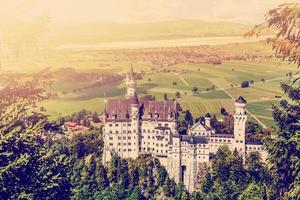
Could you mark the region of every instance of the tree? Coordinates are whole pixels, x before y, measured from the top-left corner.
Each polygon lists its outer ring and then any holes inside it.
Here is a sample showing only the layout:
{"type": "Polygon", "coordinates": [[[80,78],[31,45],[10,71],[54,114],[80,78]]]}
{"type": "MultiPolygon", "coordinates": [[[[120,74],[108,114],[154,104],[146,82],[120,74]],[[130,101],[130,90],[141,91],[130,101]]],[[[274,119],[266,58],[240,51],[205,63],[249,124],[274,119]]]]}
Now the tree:
{"type": "Polygon", "coordinates": [[[143,196],[139,187],[135,187],[129,197],[126,198],[126,200],[142,200],[146,198],[143,196]]]}
{"type": "Polygon", "coordinates": [[[42,91],[39,87],[39,80],[35,80],[25,83],[12,83],[7,87],[0,91],[1,100],[0,103],[0,168],[0,196],[4,199],[32,199],[43,198],[56,199],[61,198],[65,199],[69,197],[70,193],[70,183],[67,175],[68,173],[69,160],[67,156],[58,153],[54,151],[48,151],[49,146],[47,140],[43,140],[40,136],[44,130],[44,126],[47,122],[47,117],[38,113],[28,112],[27,109],[34,103],[43,98],[42,91]]]}
{"type": "Polygon", "coordinates": [[[249,81],[243,81],[241,84],[241,88],[245,88],[249,87],[249,81]]]}
{"type": "Polygon", "coordinates": [[[190,126],[193,125],[194,121],[193,123],[193,118],[192,113],[188,110],[186,110],[184,115],[184,119],[188,126],[189,124],[190,126]]]}
{"type": "Polygon", "coordinates": [[[177,82],[172,82],[172,85],[175,86],[177,85],[177,82]]]}
{"type": "Polygon", "coordinates": [[[168,100],[167,93],[164,93],[163,99],[166,100],[168,100]]]}
{"type": "Polygon", "coordinates": [[[175,96],[176,98],[180,98],[181,96],[180,92],[178,91],[176,91],[175,96]]]}
{"type": "Polygon", "coordinates": [[[224,107],[221,107],[220,112],[223,116],[227,116],[228,114],[228,113],[224,107]]]}
{"type": "Polygon", "coordinates": [[[251,183],[246,189],[238,198],[238,200],[262,200],[266,199],[265,191],[264,190],[261,186],[254,183],[251,183]]]}
{"type": "Polygon", "coordinates": [[[92,121],[95,123],[99,123],[100,121],[100,120],[98,116],[97,112],[94,112],[92,116],[92,121]]]}
{"type": "Polygon", "coordinates": [[[193,87],[192,90],[193,93],[197,93],[198,92],[198,88],[197,87],[193,87]]]}
{"type": "MultiPolygon", "coordinates": [[[[265,140],[266,148],[269,155],[268,160],[270,167],[271,173],[274,178],[272,186],[274,194],[277,198],[285,198],[292,197],[299,192],[300,161],[299,157],[300,153],[299,145],[300,123],[300,117],[299,113],[300,107],[300,90],[299,86],[300,82],[300,78],[292,77],[287,83],[281,83],[281,88],[288,96],[291,102],[286,103],[286,102],[278,106],[273,106],[273,117],[275,122],[277,123],[278,129],[274,137],[269,137],[265,140]]],[[[283,4],[278,7],[271,10],[267,13],[265,23],[256,26],[244,35],[249,36],[257,35],[268,28],[272,28],[276,31],[274,36],[269,37],[267,41],[273,48],[275,51],[275,55],[292,63],[296,63],[300,67],[300,53],[299,49],[300,39],[300,26],[299,22],[300,8],[300,4],[296,3],[292,3],[288,4],[283,4]]]]}
{"type": "Polygon", "coordinates": [[[245,163],[247,167],[247,170],[251,177],[255,183],[268,184],[272,183],[271,182],[271,177],[268,170],[262,162],[261,159],[260,154],[257,152],[252,152],[248,155],[247,155],[245,163]]]}
{"type": "Polygon", "coordinates": [[[241,158],[236,151],[232,154],[227,146],[221,146],[218,150],[212,162],[212,172],[206,175],[202,183],[202,188],[204,195],[207,199],[237,199],[237,198],[247,186],[249,182],[247,172],[243,166],[243,162],[241,158]]]}
{"type": "Polygon", "coordinates": [[[105,188],[109,185],[109,181],[107,176],[107,172],[104,166],[103,165],[99,165],[97,169],[97,176],[98,180],[97,180],[99,187],[100,190],[105,188]]]}

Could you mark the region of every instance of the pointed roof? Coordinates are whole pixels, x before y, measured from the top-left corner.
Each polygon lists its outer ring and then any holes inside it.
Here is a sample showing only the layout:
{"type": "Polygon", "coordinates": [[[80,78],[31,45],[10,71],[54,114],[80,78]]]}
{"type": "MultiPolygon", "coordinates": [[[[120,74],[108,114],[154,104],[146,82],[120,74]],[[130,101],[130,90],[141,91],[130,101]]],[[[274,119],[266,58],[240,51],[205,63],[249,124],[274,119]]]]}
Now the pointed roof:
{"type": "Polygon", "coordinates": [[[234,101],[237,103],[245,104],[248,102],[241,96],[240,96],[234,101]]]}
{"type": "Polygon", "coordinates": [[[128,77],[129,79],[134,80],[135,79],[134,74],[133,68],[131,64],[131,67],[128,73],[128,77]]]}
{"type": "Polygon", "coordinates": [[[205,118],[211,118],[210,112],[209,114],[208,112],[205,116],[205,118]]]}

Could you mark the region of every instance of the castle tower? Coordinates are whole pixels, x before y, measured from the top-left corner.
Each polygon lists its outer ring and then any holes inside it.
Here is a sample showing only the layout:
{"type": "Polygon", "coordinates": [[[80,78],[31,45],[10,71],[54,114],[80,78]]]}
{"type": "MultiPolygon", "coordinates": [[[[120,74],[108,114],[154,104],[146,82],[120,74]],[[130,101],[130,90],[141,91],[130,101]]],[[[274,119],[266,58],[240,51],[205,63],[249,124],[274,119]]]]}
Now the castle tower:
{"type": "Polygon", "coordinates": [[[133,97],[136,92],[136,90],[137,85],[134,75],[134,74],[132,66],[126,77],[126,78],[127,94],[126,95],[127,99],[129,97],[133,97]]]}
{"type": "Polygon", "coordinates": [[[188,153],[188,164],[187,169],[188,174],[187,175],[187,179],[185,184],[187,185],[187,190],[191,192],[195,190],[195,185],[197,173],[197,158],[196,160],[197,152],[197,146],[195,142],[193,137],[192,136],[189,142],[188,153]]]}
{"type": "Polygon", "coordinates": [[[208,113],[207,113],[204,118],[205,118],[205,125],[210,128],[211,126],[211,115],[208,113]]]}
{"type": "Polygon", "coordinates": [[[233,150],[236,149],[243,157],[244,159],[245,155],[245,137],[246,127],[247,115],[245,107],[247,102],[241,95],[235,102],[235,106],[234,123],[234,136],[235,140],[233,144],[234,146],[233,150]]]}
{"type": "Polygon", "coordinates": [[[139,150],[140,144],[139,145],[140,139],[140,120],[139,107],[139,103],[138,98],[136,93],[135,92],[131,98],[131,124],[133,136],[133,142],[134,148],[132,149],[132,153],[131,157],[136,158],[137,158],[139,154],[139,150]]]}

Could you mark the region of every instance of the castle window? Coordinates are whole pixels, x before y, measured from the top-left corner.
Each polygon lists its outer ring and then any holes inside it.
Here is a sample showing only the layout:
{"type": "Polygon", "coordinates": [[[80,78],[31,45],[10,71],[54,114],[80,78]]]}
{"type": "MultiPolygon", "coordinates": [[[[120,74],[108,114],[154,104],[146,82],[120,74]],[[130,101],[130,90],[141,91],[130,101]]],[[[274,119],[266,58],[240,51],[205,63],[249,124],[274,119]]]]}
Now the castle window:
{"type": "Polygon", "coordinates": [[[119,133],[119,131],[116,131],[116,133],[119,133]]]}
{"type": "Polygon", "coordinates": [[[130,129],[129,131],[128,129],[128,133],[131,133],[130,129]]]}
{"type": "Polygon", "coordinates": [[[121,145],[120,141],[118,144],[119,145],[121,145]]]}
{"type": "Polygon", "coordinates": [[[112,130],[110,130],[109,133],[112,133],[112,130]]]}
{"type": "Polygon", "coordinates": [[[117,123],[114,125],[117,127],[120,125],[117,123]]]}
{"type": "Polygon", "coordinates": [[[168,123],[165,123],[165,126],[168,127],[168,123]]]}
{"type": "Polygon", "coordinates": [[[161,127],[161,123],[158,123],[158,126],[161,127]]]}
{"type": "Polygon", "coordinates": [[[131,125],[129,122],[128,124],[129,128],[131,125]]]}
{"type": "Polygon", "coordinates": [[[113,140],[113,137],[111,136],[109,136],[109,140],[113,140]]]}
{"type": "Polygon", "coordinates": [[[131,145],[131,143],[128,143],[128,145],[131,145]]]}
{"type": "Polygon", "coordinates": [[[128,136],[128,139],[131,139],[131,136],[128,136]]]}
{"type": "Polygon", "coordinates": [[[113,146],[113,143],[109,143],[110,146],[113,146]]]}
{"type": "Polygon", "coordinates": [[[109,126],[111,127],[112,125],[110,122],[109,126]]]}
{"type": "Polygon", "coordinates": [[[119,141],[121,138],[121,136],[118,136],[119,141]]]}
{"type": "Polygon", "coordinates": [[[131,149],[128,149],[128,152],[131,152],[131,149]]]}

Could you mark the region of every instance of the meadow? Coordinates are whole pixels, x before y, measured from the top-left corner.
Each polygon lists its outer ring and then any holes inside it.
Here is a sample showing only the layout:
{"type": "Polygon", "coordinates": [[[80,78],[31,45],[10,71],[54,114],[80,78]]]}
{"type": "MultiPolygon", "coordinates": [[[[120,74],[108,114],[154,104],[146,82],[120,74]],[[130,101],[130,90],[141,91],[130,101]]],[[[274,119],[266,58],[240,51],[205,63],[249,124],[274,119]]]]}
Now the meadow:
{"type": "MultiPolygon", "coordinates": [[[[248,103],[247,110],[253,115],[262,123],[269,127],[274,126],[272,118],[272,104],[278,104],[280,100],[285,98],[279,86],[281,81],[288,81],[287,72],[295,72],[296,67],[276,60],[267,60],[263,61],[225,61],[220,65],[183,63],[169,66],[158,66],[148,63],[134,63],[118,62],[112,63],[104,69],[113,72],[126,73],[133,64],[135,72],[145,72],[144,78],[138,81],[138,91],[140,96],[147,94],[155,96],[158,99],[162,99],[166,92],[168,98],[174,98],[177,91],[182,95],[178,100],[183,110],[190,110],[195,118],[205,114],[208,112],[220,118],[220,110],[222,106],[231,114],[234,109],[234,103],[233,99],[241,95],[247,99],[248,103]],[[248,88],[241,88],[240,83],[246,80],[255,82],[248,88]],[[193,94],[191,90],[196,86],[199,90],[199,94],[193,94]],[[156,72],[157,69],[168,69],[168,72],[156,72]],[[214,85],[215,90],[206,91],[214,85]],[[184,69],[184,73],[177,72],[184,69]],[[275,98],[276,95],[282,98],[275,98]],[[263,83],[261,79],[265,80],[263,83]]],[[[68,91],[67,95],[61,95],[56,99],[52,99],[41,102],[40,106],[44,106],[51,119],[70,114],[78,111],[84,108],[93,111],[102,112],[104,107],[104,97],[109,98],[115,98],[124,97],[126,90],[126,84],[122,81],[104,86],[87,89],[75,92],[71,91],[82,85],[89,84],[76,81],[72,81],[55,83],[50,90],[57,92],[68,91]]],[[[91,71],[97,71],[102,69],[103,65],[98,65],[98,67],[89,69],[91,71]]],[[[79,66],[77,70],[83,70],[79,66]]]]}

